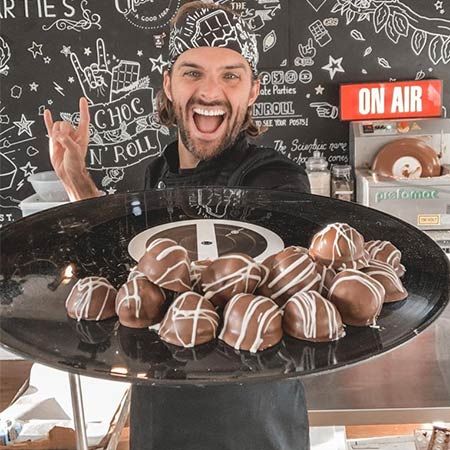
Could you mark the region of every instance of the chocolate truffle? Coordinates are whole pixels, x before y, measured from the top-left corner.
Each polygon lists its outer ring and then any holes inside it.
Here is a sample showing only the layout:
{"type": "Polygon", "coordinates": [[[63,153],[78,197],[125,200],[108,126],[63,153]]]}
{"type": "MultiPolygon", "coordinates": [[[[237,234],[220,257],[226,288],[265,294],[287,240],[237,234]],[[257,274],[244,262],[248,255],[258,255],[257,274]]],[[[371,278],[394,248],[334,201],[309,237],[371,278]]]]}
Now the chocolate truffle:
{"type": "Polygon", "coordinates": [[[376,260],[387,263],[392,266],[399,277],[403,276],[405,272],[405,267],[401,263],[401,252],[389,241],[374,240],[366,242],[365,247],[366,250],[369,254],[371,260],[376,260]]]}
{"type": "Polygon", "coordinates": [[[186,250],[171,239],[160,238],[153,241],[147,246],[146,251],[138,263],[137,270],[143,273],[148,277],[150,281],[159,286],[172,291],[179,292],[189,291],[191,289],[190,280],[190,261],[186,250]]]}
{"type": "Polygon", "coordinates": [[[209,301],[199,294],[194,292],[185,292],[178,297],[172,304],[166,314],[162,322],[159,330],[159,334],[162,340],[171,344],[188,348],[208,342],[215,338],[219,321],[219,317],[210,301],[209,301]]]}
{"type": "Polygon", "coordinates": [[[403,284],[392,266],[384,262],[372,260],[367,267],[360,270],[367,274],[381,283],[384,288],[386,293],[384,302],[387,303],[399,301],[406,299],[408,294],[403,285],[403,284]]]}
{"type": "Polygon", "coordinates": [[[202,284],[202,288],[205,293],[205,298],[209,299],[213,304],[220,307],[224,307],[231,297],[239,293],[253,293],[258,285],[261,281],[263,275],[261,267],[250,257],[244,254],[237,253],[221,256],[214,261],[201,273],[202,284]]]}
{"type": "Polygon", "coordinates": [[[314,260],[328,267],[331,267],[336,270],[344,270],[348,268],[358,269],[367,264],[367,254],[364,250],[364,238],[359,232],[347,224],[343,223],[334,223],[327,226],[322,230],[314,235],[310,246],[309,253],[314,260]]]}
{"type": "Polygon", "coordinates": [[[320,276],[316,270],[316,265],[307,253],[307,250],[300,247],[289,247],[274,256],[272,262],[269,276],[265,284],[258,291],[258,293],[264,293],[279,305],[282,306],[291,296],[300,291],[306,291],[318,289],[320,282],[320,276]]]}
{"type": "Polygon", "coordinates": [[[341,316],[335,305],[323,297],[318,292],[312,291],[307,292],[300,292],[291,297],[286,303],[283,308],[284,312],[283,319],[283,330],[289,335],[299,339],[315,342],[324,342],[333,341],[345,336],[345,331],[343,325],[341,316]]]}
{"type": "Polygon", "coordinates": [[[226,305],[224,311],[224,323],[219,338],[237,350],[244,350],[252,352],[252,353],[266,349],[275,345],[282,339],[282,318],[281,311],[275,302],[266,297],[242,293],[234,296],[226,305]]]}
{"type": "Polygon", "coordinates": [[[117,293],[116,302],[116,312],[122,325],[132,328],[145,328],[161,321],[164,315],[164,307],[165,295],[162,289],[148,280],[146,276],[136,276],[122,286],[117,293]]]}
{"type": "Polygon", "coordinates": [[[137,270],[137,267],[135,267],[131,269],[127,278],[127,281],[130,281],[134,279],[134,278],[138,278],[142,277],[146,279],[148,279],[146,275],[143,273],[137,270]]]}
{"type": "Polygon", "coordinates": [[[199,260],[191,262],[190,270],[192,290],[201,294],[203,294],[201,287],[201,274],[212,262],[212,260],[199,260]]]}
{"type": "Polygon", "coordinates": [[[347,269],[339,273],[334,279],[329,291],[328,298],[331,302],[335,304],[339,311],[345,324],[359,326],[376,325],[376,320],[380,313],[384,301],[385,293],[383,285],[378,281],[366,274],[360,271],[351,269],[347,269]]]}
{"type": "Polygon", "coordinates": [[[115,316],[115,299],[117,292],[115,288],[110,283],[106,278],[93,276],[84,278],[77,281],[70,292],[65,304],[68,316],[78,320],[104,320],[115,316]]]}
{"type": "Polygon", "coordinates": [[[337,273],[333,268],[325,266],[320,263],[316,263],[316,271],[321,277],[320,281],[319,286],[317,290],[320,294],[326,297],[328,296],[329,289],[337,273]]]}

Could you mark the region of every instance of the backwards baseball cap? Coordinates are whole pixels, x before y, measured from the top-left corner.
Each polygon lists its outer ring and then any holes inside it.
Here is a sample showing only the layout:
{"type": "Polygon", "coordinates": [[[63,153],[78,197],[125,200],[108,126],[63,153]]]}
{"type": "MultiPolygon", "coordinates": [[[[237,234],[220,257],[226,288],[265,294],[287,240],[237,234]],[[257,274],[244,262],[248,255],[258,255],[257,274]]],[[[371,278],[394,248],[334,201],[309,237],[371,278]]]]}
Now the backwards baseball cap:
{"type": "Polygon", "coordinates": [[[202,47],[210,47],[227,48],[237,51],[247,60],[254,75],[257,76],[257,67],[259,56],[257,48],[256,36],[250,30],[244,21],[238,16],[232,12],[224,9],[217,8],[209,8],[205,7],[196,9],[188,12],[176,23],[171,28],[169,44],[169,56],[168,69],[170,70],[179,56],[187,50],[202,47]]]}

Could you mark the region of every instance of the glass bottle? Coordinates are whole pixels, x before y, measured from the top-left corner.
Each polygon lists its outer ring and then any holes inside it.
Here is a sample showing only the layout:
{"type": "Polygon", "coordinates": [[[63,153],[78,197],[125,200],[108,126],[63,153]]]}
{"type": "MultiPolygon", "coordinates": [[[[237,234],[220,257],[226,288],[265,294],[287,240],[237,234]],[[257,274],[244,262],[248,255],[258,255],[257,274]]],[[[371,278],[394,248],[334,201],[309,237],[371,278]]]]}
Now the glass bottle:
{"type": "Polygon", "coordinates": [[[352,173],[352,167],[349,165],[333,165],[332,169],[331,190],[331,197],[334,198],[341,199],[339,200],[353,201],[354,195],[354,181],[352,173]]]}
{"type": "Polygon", "coordinates": [[[330,172],[328,168],[328,164],[326,160],[319,151],[314,151],[312,157],[308,158],[306,162],[305,161],[306,170],[309,180],[312,194],[320,195],[330,197],[330,172]]]}

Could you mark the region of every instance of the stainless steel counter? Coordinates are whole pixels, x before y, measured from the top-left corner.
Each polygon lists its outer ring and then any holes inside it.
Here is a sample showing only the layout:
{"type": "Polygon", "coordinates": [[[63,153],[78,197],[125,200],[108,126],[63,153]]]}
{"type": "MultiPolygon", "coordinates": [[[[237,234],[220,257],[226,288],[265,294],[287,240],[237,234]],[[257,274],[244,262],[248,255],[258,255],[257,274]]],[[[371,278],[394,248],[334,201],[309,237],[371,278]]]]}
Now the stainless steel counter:
{"type": "Polygon", "coordinates": [[[310,414],[311,426],[404,423],[426,423],[434,421],[450,422],[450,304],[436,322],[412,340],[388,353],[359,364],[330,373],[307,377],[304,380],[310,414]]]}

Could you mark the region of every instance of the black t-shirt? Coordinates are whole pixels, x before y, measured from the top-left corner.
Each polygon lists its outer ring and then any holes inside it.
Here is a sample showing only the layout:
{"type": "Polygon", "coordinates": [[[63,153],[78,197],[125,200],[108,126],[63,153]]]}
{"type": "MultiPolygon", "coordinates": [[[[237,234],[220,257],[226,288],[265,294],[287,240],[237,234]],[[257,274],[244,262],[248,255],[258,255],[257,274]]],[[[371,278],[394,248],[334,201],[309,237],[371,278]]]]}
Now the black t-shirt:
{"type": "Polygon", "coordinates": [[[302,167],[277,152],[273,149],[261,147],[249,143],[244,134],[241,134],[233,145],[211,160],[200,161],[195,169],[179,169],[178,141],[173,142],[166,147],[162,155],[151,162],[146,170],[145,183],[145,189],[155,188],[197,186],[213,186],[246,187],[303,192],[310,192],[309,182],[306,174],[302,167]]]}
{"type": "MultiPolygon", "coordinates": [[[[307,411],[303,386],[300,380],[287,380],[226,385],[169,387],[163,386],[132,386],[130,449],[135,450],[309,450],[309,433],[307,411]]],[[[195,186],[249,187],[304,192],[309,192],[309,182],[303,169],[274,150],[249,144],[245,136],[241,135],[234,144],[212,160],[201,161],[195,169],[179,169],[178,141],[168,145],[162,156],[151,162],[146,172],[145,189],[156,188],[195,186]]]]}

